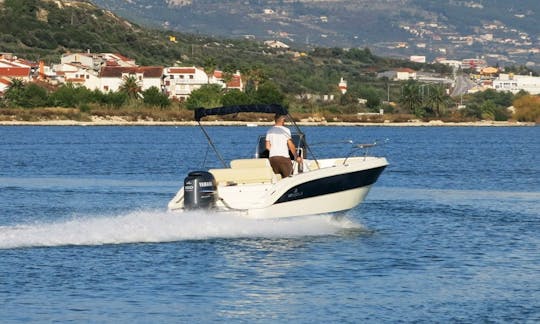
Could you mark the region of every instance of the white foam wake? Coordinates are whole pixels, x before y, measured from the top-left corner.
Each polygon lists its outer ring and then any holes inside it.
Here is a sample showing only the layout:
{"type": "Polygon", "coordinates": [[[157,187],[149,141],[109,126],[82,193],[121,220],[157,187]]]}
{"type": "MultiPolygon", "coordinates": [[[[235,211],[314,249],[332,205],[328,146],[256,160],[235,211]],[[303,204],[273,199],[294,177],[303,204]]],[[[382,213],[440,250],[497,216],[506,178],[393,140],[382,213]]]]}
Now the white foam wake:
{"type": "Polygon", "coordinates": [[[200,240],[216,238],[236,238],[259,237],[273,238],[311,236],[333,235],[345,230],[351,230],[362,229],[361,225],[346,218],[336,219],[329,215],[300,217],[285,219],[259,220],[246,218],[238,215],[200,212],[174,213],[159,211],[140,211],[118,216],[108,216],[80,217],[61,222],[25,225],[0,226],[0,249],[28,247],[76,245],[93,245],[175,241],[188,240],[200,240]]]}

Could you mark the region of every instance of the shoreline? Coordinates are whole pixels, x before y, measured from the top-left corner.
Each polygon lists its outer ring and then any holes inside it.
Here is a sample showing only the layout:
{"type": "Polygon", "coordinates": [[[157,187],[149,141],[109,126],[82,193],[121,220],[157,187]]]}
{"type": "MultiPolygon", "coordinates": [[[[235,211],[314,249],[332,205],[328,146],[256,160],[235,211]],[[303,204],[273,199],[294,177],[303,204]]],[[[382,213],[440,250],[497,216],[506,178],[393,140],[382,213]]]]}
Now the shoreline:
{"type": "MultiPolygon", "coordinates": [[[[338,122],[316,121],[299,121],[295,123],[301,126],[342,126],[346,127],[359,126],[386,127],[533,127],[537,125],[531,122],[499,121],[456,122],[445,122],[438,120],[434,120],[427,122],[418,121],[400,122],[386,122],[382,123],[364,122],[338,122]]],[[[146,120],[128,121],[118,117],[103,118],[97,117],[93,117],[91,121],[61,120],[31,121],[0,121],[0,126],[197,126],[198,122],[192,121],[150,121],[146,120]]],[[[203,126],[244,126],[248,127],[267,126],[273,125],[272,122],[229,121],[228,121],[200,121],[203,126]]]]}

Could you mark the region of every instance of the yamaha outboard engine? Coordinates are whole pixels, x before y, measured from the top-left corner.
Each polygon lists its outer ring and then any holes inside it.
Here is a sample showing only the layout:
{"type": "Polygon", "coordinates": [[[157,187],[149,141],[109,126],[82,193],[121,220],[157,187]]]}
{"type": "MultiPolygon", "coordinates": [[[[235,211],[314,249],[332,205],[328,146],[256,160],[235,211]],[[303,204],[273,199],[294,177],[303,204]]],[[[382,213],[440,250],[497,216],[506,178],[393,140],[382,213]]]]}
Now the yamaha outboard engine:
{"type": "Polygon", "coordinates": [[[211,173],[204,171],[192,171],[188,175],[184,180],[184,209],[208,209],[214,207],[217,196],[217,185],[214,177],[211,173]]]}

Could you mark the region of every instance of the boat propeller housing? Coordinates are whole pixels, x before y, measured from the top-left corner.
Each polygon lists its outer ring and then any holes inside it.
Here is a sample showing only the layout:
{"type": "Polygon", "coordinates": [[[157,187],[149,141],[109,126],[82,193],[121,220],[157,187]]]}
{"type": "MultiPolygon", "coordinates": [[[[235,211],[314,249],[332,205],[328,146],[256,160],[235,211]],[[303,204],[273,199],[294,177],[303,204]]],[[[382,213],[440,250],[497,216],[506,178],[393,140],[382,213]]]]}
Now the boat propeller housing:
{"type": "Polygon", "coordinates": [[[184,209],[207,209],[214,208],[217,197],[217,184],[215,178],[210,172],[204,171],[194,171],[189,173],[187,177],[184,180],[184,209]]]}

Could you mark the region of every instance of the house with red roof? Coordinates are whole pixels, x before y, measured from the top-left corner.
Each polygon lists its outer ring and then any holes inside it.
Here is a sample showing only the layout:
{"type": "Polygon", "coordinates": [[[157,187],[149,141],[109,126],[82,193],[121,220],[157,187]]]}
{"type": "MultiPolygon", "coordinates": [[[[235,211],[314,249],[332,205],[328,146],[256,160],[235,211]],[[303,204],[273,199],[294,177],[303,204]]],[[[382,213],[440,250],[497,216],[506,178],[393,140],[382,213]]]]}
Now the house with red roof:
{"type": "Polygon", "coordinates": [[[1,57],[0,60],[0,77],[5,78],[13,79],[15,78],[20,79],[24,81],[30,81],[32,76],[32,66],[27,63],[28,62],[23,62],[17,59],[13,59],[1,57]]]}
{"type": "Polygon", "coordinates": [[[240,91],[244,91],[244,87],[240,72],[238,71],[228,76],[227,77],[228,81],[225,81],[226,75],[225,73],[219,70],[215,70],[213,75],[210,79],[210,83],[220,84],[224,88],[229,90],[232,89],[236,89],[240,91]]]}
{"type": "Polygon", "coordinates": [[[395,70],[396,74],[396,80],[403,80],[416,79],[417,77],[416,71],[412,69],[408,68],[400,68],[395,70]]]}

